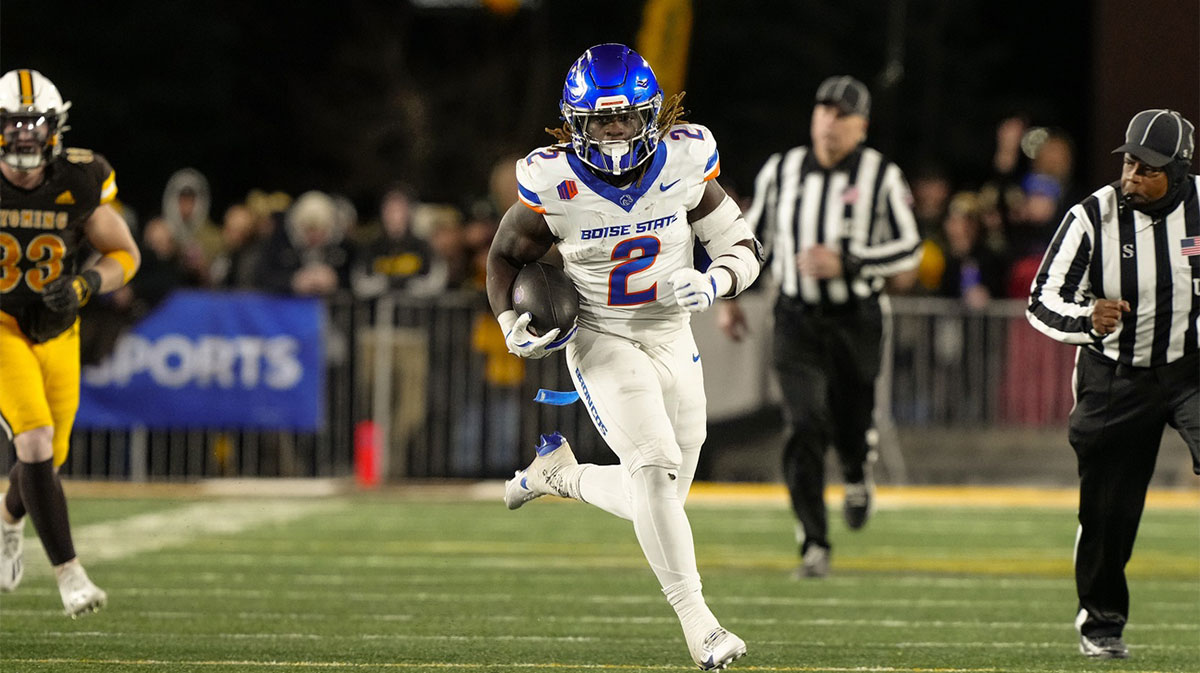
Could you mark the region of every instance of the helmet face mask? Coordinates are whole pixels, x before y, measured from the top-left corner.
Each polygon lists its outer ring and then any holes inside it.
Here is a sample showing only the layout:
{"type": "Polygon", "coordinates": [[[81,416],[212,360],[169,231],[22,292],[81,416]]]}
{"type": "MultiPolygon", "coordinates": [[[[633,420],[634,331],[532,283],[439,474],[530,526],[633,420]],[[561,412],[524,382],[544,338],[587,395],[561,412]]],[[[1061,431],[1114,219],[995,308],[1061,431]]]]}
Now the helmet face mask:
{"type": "Polygon", "coordinates": [[[17,171],[33,171],[58,156],[62,150],[62,133],[67,130],[66,121],[70,102],[64,102],[58,90],[52,82],[34,70],[14,70],[0,76],[0,160],[17,171]]]}
{"type": "Polygon", "coordinates": [[[663,96],[650,65],[638,54],[624,45],[604,44],[591,48],[578,59],[568,73],[560,108],[570,130],[573,149],[581,161],[598,171],[616,176],[633,170],[645,163],[655,152],[659,141],[658,114],[661,108],[663,96]]]}

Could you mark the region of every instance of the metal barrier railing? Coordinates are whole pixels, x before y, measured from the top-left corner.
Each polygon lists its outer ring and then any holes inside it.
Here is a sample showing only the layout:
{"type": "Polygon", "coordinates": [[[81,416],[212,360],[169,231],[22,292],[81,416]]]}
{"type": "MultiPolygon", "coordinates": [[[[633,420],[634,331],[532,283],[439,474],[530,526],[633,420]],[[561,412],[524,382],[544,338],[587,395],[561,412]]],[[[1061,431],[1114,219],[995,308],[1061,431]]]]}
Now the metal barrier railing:
{"type": "Polygon", "coordinates": [[[1035,331],[1024,317],[1025,302],[1018,300],[993,301],[981,309],[968,309],[958,300],[902,297],[893,299],[892,380],[890,385],[894,420],[900,426],[946,425],[1051,425],[1064,423],[1073,402],[1070,381],[1076,348],[1056,342],[1035,331]]]}
{"type": "MultiPolygon", "coordinates": [[[[607,463],[615,460],[593,428],[582,404],[559,407],[530,403],[538,389],[573,390],[573,385],[560,357],[528,362],[509,356],[482,293],[465,293],[428,299],[394,296],[366,302],[339,296],[328,303],[326,426],[317,433],[253,431],[215,428],[76,430],[65,472],[77,478],[172,481],[221,476],[288,477],[340,477],[354,474],[356,445],[375,437],[383,479],[507,477],[524,463],[539,433],[557,429],[568,437],[581,461],[607,463]]],[[[1022,317],[1023,302],[994,302],[982,311],[970,311],[954,300],[894,298],[893,360],[890,386],[893,415],[898,426],[1006,424],[1039,425],[1062,423],[1070,406],[1069,372],[1075,351],[1035,333],[1022,317]]],[[[12,450],[0,452],[0,468],[7,472],[12,450]]]]}

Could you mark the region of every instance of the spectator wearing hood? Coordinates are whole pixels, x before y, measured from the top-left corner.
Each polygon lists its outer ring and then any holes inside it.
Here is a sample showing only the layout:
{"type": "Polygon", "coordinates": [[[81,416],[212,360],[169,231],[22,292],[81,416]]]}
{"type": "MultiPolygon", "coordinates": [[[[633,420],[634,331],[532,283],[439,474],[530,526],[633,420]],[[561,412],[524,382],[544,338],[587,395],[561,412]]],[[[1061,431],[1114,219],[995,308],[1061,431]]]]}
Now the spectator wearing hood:
{"type": "Polygon", "coordinates": [[[185,168],[175,172],[169,179],[163,193],[162,214],[168,229],[178,245],[183,265],[201,276],[207,284],[208,271],[214,260],[220,253],[223,246],[220,229],[209,217],[211,199],[208,180],[198,170],[185,168]]]}

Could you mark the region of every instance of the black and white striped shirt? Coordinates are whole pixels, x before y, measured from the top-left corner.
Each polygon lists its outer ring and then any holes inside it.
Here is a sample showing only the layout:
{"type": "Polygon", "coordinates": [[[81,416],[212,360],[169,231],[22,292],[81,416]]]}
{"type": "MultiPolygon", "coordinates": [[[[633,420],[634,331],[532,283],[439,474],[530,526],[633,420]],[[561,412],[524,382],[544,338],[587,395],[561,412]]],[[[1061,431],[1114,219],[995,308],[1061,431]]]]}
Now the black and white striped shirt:
{"type": "Polygon", "coordinates": [[[798,147],[770,157],[756,178],[754,202],[745,217],[769,252],[769,264],[783,294],[811,306],[834,307],[878,296],[887,277],[917,268],[921,239],[911,208],[911,193],[901,170],[877,151],[864,145],[850,154],[831,170],[822,168],[809,147],[798,147]],[[822,280],[799,275],[796,263],[797,254],[819,243],[862,261],[857,273],[841,278],[822,280]]]}
{"type": "Polygon", "coordinates": [[[1142,368],[1168,364],[1197,351],[1197,323],[1200,313],[1200,178],[1189,174],[1180,203],[1169,214],[1156,218],[1128,207],[1120,207],[1119,183],[1102,187],[1067,213],[1044,257],[1033,283],[1026,315],[1033,326],[1054,339],[1071,344],[1084,345],[1119,363],[1142,368]],[[1131,306],[1115,332],[1101,339],[1093,337],[1091,315],[1096,298],[1125,299],[1131,306]]]}

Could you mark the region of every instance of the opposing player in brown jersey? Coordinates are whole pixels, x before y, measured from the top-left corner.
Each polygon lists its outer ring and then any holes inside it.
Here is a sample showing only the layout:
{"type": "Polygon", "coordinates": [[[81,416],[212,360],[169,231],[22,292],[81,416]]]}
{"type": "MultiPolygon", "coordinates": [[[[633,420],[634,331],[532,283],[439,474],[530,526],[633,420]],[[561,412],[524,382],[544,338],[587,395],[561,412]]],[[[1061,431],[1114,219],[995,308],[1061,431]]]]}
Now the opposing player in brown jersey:
{"type": "Polygon", "coordinates": [[[68,108],[54,84],[35,70],[8,71],[0,79],[0,360],[0,427],[15,446],[17,460],[9,475],[9,487],[0,505],[0,591],[13,591],[22,579],[24,516],[29,513],[55,571],[65,612],[70,617],[99,609],[107,601],[106,593],[90,581],[74,552],[65,497],[56,472],[67,458],[70,435],[79,401],[80,368],[78,310],[96,294],[113,291],[129,281],[140,263],[140,254],[125,221],[112,205],[117,191],[114,171],[103,157],[88,150],[62,147],[68,108]]]}

